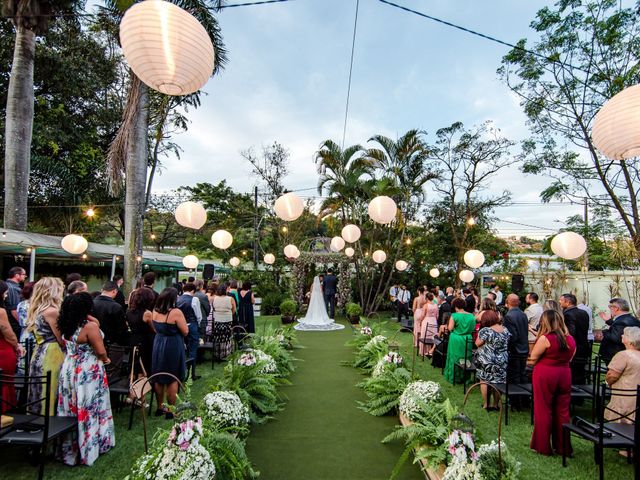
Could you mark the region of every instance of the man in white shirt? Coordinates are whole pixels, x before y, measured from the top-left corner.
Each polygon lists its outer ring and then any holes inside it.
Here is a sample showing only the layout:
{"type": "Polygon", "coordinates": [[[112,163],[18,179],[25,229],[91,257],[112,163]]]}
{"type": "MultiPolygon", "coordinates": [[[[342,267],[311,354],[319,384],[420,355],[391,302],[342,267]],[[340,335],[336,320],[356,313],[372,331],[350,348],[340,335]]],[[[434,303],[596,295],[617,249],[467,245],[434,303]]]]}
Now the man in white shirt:
{"type": "Polygon", "coordinates": [[[503,294],[501,291],[499,286],[497,285],[496,285],[493,290],[493,291],[496,296],[496,297],[495,301],[496,305],[501,305],[503,302],[503,294]]]}
{"type": "Polygon", "coordinates": [[[393,303],[395,303],[397,297],[398,291],[398,286],[399,285],[395,284],[390,288],[389,293],[390,301],[393,303]]]}
{"type": "Polygon", "coordinates": [[[525,309],[524,313],[526,314],[528,321],[528,326],[529,330],[528,339],[529,342],[535,342],[537,335],[537,331],[540,319],[543,312],[542,306],[538,302],[539,298],[536,292],[529,292],[526,297],[526,302],[529,306],[525,309]]]}
{"type": "Polygon", "coordinates": [[[582,302],[583,303],[577,304],[577,308],[584,311],[588,314],[589,318],[588,340],[591,342],[595,341],[594,340],[594,327],[593,310],[589,306],[582,302]]]}
{"type": "Polygon", "coordinates": [[[401,318],[403,313],[408,321],[409,315],[409,302],[411,298],[411,293],[407,290],[405,285],[402,285],[400,290],[398,290],[397,295],[397,300],[398,316],[397,318],[398,322],[401,322],[401,318]]]}

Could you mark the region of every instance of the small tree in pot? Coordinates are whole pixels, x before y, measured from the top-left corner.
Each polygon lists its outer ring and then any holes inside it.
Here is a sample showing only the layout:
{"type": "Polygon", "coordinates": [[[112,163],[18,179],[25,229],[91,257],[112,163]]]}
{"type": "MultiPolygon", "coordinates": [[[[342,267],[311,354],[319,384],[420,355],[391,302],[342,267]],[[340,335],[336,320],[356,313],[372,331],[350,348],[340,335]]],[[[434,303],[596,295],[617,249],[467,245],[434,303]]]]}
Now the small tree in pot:
{"type": "Polygon", "coordinates": [[[296,318],[297,306],[296,302],[292,300],[288,299],[283,301],[280,305],[281,320],[283,324],[289,324],[294,322],[296,318]]]}
{"type": "Polygon", "coordinates": [[[362,313],[362,309],[360,305],[355,303],[346,303],[346,314],[351,324],[358,324],[360,321],[360,317],[362,313]]]}

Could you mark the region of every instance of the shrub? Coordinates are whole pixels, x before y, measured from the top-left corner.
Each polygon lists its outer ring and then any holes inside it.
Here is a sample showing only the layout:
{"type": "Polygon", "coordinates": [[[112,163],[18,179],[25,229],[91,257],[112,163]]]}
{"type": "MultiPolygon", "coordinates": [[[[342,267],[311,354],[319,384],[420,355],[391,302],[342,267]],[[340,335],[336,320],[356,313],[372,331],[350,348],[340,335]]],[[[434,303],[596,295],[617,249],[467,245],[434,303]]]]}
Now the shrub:
{"type": "Polygon", "coordinates": [[[346,306],[346,314],[351,317],[354,316],[360,316],[362,313],[362,309],[360,305],[355,303],[347,303],[346,306]]]}
{"type": "Polygon", "coordinates": [[[477,462],[480,475],[483,480],[517,480],[521,465],[508,450],[504,442],[501,443],[501,454],[502,464],[501,469],[498,453],[498,443],[492,440],[491,444],[485,444],[480,446],[478,450],[478,455],[477,462]]]}
{"type": "Polygon", "coordinates": [[[287,300],[282,301],[279,307],[281,315],[290,317],[294,316],[297,310],[297,305],[295,301],[289,299],[285,299],[287,300]]]}
{"type": "Polygon", "coordinates": [[[261,314],[266,315],[275,315],[280,314],[280,305],[284,298],[285,298],[284,294],[277,292],[270,292],[265,295],[262,299],[261,308],[261,314]]]}

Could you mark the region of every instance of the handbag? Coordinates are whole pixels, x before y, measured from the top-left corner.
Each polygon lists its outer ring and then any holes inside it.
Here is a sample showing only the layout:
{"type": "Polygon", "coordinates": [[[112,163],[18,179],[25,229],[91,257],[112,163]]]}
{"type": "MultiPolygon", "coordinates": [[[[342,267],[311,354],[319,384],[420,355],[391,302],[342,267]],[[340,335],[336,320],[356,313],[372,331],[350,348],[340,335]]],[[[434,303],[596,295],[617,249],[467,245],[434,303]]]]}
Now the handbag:
{"type": "Polygon", "coordinates": [[[134,359],[131,366],[130,377],[130,391],[134,398],[138,399],[142,399],[150,392],[152,388],[149,382],[147,377],[147,373],[142,362],[141,357],[137,355],[137,351],[138,347],[134,347],[132,355],[134,359]],[[143,375],[140,377],[134,380],[135,360],[137,356],[137,358],[143,375]]]}

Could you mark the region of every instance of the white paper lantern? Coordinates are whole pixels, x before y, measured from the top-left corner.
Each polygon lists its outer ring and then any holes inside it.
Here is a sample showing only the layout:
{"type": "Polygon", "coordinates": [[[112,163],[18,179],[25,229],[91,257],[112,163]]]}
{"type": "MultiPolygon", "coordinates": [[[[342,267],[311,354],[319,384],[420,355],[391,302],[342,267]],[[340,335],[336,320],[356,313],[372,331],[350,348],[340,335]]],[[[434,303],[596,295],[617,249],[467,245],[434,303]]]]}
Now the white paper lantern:
{"type": "Polygon", "coordinates": [[[199,263],[199,258],[194,255],[188,255],[184,257],[182,261],[184,266],[189,269],[196,269],[199,263]]]}
{"type": "Polygon", "coordinates": [[[372,255],[372,259],[377,263],[383,263],[386,259],[386,254],[384,251],[380,250],[375,250],[372,255]]]}
{"type": "Polygon", "coordinates": [[[564,232],[555,236],[552,240],[550,245],[553,253],[562,258],[571,260],[576,259],[584,254],[587,248],[586,240],[580,235],[574,232],[564,232]]]}
{"type": "Polygon", "coordinates": [[[435,268],[431,268],[433,269],[430,269],[429,273],[432,278],[436,278],[439,277],[440,273],[439,269],[435,268]]]}
{"type": "Polygon", "coordinates": [[[70,234],[61,239],[61,246],[67,253],[78,255],[84,253],[88,247],[88,241],[83,237],[79,235],[74,234],[70,234]]]}
{"type": "Polygon", "coordinates": [[[640,85],[634,85],[623,90],[607,101],[595,116],[592,131],[592,140],[597,149],[610,159],[619,160],[640,156],[640,85]]]}
{"type": "Polygon", "coordinates": [[[346,256],[351,258],[355,254],[355,250],[353,248],[349,247],[347,247],[344,252],[346,256]]]}
{"type": "Polygon", "coordinates": [[[382,224],[387,224],[394,220],[397,212],[397,207],[394,200],[387,196],[379,196],[371,200],[368,206],[368,213],[370,217],[374,222],[382,224]]]}
{"type": "Polygon", "coordinates": [[[464,282],[470,282],[474,279],[474,275],[472,271],[468,270],[462,270],[459,274],[459,278],[464,282]]]}
{"type": "Polygon", "coordinates": [[[232,257],[229,259],[229,263],[232,267],[236,267],[240,265],[240,259],[237,257],[232,257]]]}
{"type": "Polygon", "coordinates": [[[342,250],[345,246],[345,242],[343,238],[339,236],[336,236],[331,239],[330,248],[333,252],[338,252],[342,250]]]}
{"type": "Polygon", "coordinates": [[[275,261],[275,257],[273,254],[269,253],[265,254],[263,259],[266,264],[270,265],[274,263],[275,261]]]}
{"type": "Polygon", "coordinates": [[[301,216],[304,210],[304,202],[295,194],[290,192],[281,196],[275,201],[274,208],[277,216],[284,221],[291,221],[295,220],[301,216]]]}
{"type": "Polygon", "coordinates": [[[344,240],[349,243],[355,243],[360,238],[361,234],[360,228],[353,224],[348,224],[341,230],[341,235],[344,240]]]}
{"type": "Polygon", "coordinates": [[[148,86],[168,95],[186,95],[200,90],[207,82],[213,72],[215,55],[213,45],[207,32],[194,16],[172,3],[158,0],[147,0],[135,4],[127,10],[120,24],[120,39],[124,55],[129,65],[138,78],[148,86]]]}
{"type": "Polygon", "coordinates": [[[408,264],[406,261],[402,260],[398,260],[395,264],[395,268],[399,271],[404,271],[408,268],[408,264]]]}
{"type": "Polygon", "coordinates": [[[217,248],[225,250],[230,247],[233,241],[233,236],[228,231],[224,230],[218,230],[214,232],[211,238],[212,244],[217,248]]]}
{"type": "Polygon", "coordinates": [[[298,258],[300,254],[299,250],[295,245],[291,244],[290,244],[284,247],[284,253],[286,257],[291,258],[298,258]]]}
{"type": "Polygon", "coordinates": [[[176,209],[175,216],[177,223],[185,227],[195,229],[199,229],[206,223],[207,215],[203,206],[194,202],[188,201],[180,204],[176,209]]]}
{"type": "Polygon", "coordinates": [[[464,261],[469,267],[474,268],[478,268],[484,264],[485,258],[482,252],[478,250],[468,250],[464,255],[464,261]]]}

